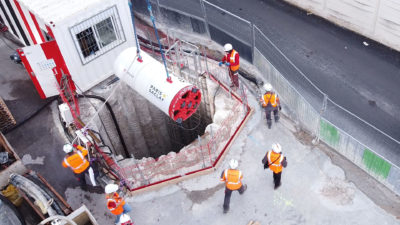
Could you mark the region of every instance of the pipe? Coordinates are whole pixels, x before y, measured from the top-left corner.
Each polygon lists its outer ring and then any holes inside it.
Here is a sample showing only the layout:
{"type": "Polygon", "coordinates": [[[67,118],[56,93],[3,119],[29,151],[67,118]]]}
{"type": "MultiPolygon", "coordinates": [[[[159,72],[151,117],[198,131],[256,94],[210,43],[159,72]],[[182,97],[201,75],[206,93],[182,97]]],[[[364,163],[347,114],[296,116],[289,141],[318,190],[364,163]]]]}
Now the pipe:
{"type": "Polygon", "coordinates": [[[54,193],[49,190],[48,189],[40,180],[36,173],[32,171],[28,172],[29,176],[27,178],[40,187],[42,192],[46,198],[48,200],[53,199],[53,201],[52,206],[59,215],[63,215],[64,213],[61,208],[59,199],[54,195],[54,193]]]}
{"type": "Polygon", "coordinates": [[[195,113],[201,102],[201,92],[196,86],[189,83],[182,79],[171,74],[167,80],[165,78],[165,71],[163,65],[145,52],[141,52],[142,62],[136,60],[137,56],[137,52],[135,47],[130,47],[121,52],[114,63],[114,71],[117,76],[129,86],[175,121],[181,123],[195,113]]]}
{"type": "Polygon", "coordinates": [[[48,201],[41,191],[39,187],[31,181],[24,177],[20,175],[14,173],[10,175],[10,183],[12,184],[26,193],[30,196],[35,199],[35,204],[39,206],[44,215],[46,212],[50,216],[56,215],[56,213],[53,209],[52,207],[48,207],[48,201]]]}
{"type": "MultiPolygon", "coordinates": [[[[131,158],[131,155],[130,155],[128,150],[124,139],[119,125],[116,118],[115,114],[111,106],[103,97],[94,95],[86,95],[78,94],[77,97],[80,98],[85,97],[92,98],[105,102],[106,107],[110,113],[111,116],[117,131],[120,141],[124,151],[125,157],[130,158],[131,158]]],[[[104,142],[103,144],[105,144],[104,142]]]]}

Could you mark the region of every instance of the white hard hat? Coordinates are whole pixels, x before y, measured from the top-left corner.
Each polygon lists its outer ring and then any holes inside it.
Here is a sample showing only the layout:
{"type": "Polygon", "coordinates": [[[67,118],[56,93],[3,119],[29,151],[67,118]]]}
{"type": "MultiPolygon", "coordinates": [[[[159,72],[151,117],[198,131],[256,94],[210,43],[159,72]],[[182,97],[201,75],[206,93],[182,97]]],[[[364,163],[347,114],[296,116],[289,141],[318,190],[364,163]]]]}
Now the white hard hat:
{"type": "Polygon", "coordinates": [[[272,89],[272,85],[269,83],[265,83],[263,86],[264,90],[267,91],[271,91],[272,89]]]}
{"type": "Polygon", "coordinates": [[[233,48],[231,44],[229,43],[228,43],[224,45],[224,51],[227,52],[232,50],[233,48]]]}
{"type": "Polygon", "coordinates": [[[119,188],[120,187],[116,184],[107,184],[105,187],[105,192],[106,194],[110,194],[117,191],[119,188]]]}
{"type": "Polygon", "coordinates": [[[63,150],[65,153],[69,153],[73,151],[73,146],[71,144],[67,143],[63,146],[63,150]]]}
{"type": "Polygon", "coordinates": [[[274,143],[276,144],[272,144],[272,150],[276,153],[281,153],[281,145],[278,143],[274,143]]]}
{"type": "Polygon", "coordinates": [[[238,166],[238,161],[234,159],[231,159],[229,163],[229,165],[231,169],[236,169],[238,166]]]}

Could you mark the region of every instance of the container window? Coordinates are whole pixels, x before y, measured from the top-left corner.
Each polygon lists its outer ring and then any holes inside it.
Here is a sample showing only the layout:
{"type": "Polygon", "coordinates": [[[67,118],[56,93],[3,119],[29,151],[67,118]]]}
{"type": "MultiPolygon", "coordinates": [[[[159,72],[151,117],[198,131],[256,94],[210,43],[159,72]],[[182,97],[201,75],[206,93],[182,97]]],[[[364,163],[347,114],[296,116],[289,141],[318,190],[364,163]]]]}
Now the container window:
{"type": "Polygon", "coordinates": [[[99,49],[99,47],[97,44],[96,40],[92,27],[88,27],[90,28],[84,30],[76,35],[77,40],[78,40],[81,52],[85,58],[96,53],[99,49]]]}
{"type": "Polygon", "coordinates": [[[104,54],[124,42],[125,38],[120,21],[118,12],[116,7],[114,6],[93,16],[70,28],[71,34],[75,42],[76,48],[79,54],[83,64],[85,64],[104,54]]]}

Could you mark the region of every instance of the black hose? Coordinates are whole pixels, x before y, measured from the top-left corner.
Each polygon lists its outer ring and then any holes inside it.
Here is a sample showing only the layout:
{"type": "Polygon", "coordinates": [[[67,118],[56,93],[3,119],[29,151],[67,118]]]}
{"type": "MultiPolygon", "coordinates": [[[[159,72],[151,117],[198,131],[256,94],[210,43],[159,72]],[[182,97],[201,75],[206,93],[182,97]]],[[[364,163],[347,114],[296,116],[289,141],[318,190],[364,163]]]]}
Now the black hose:
{"type": "Polygon", "coordinates": [[[111,106],[103,97],[94,95],[82,95],[81,94],[77,95],[78,98],[89,97],[87,98],[92,98],[105,102],[105,104],[108,110],[109,111],[115,126],[120,140],[124,151],[124,153],[127,158],[131,158],[131,157],[125,143],[120,127],[118,123],[114,112],[111,106]]]}
{"type": "Polygon", "coordinates": [[[16,129],[21,126],[28,121],[37,115],[45,108],[49,105],[55,100],[59,97],[57,96],[50,98],[48,101],[33,113],[24,119],[20,122],[18,123],[13,127],[5,131],[4,134],[6,134],[16,129]]]}
{"type": "Polygon", "coordinates": [[[54,194],[54,193],[49,190],[42,182],[37,175],[31,172],[26,178],[28,179],[40,187],[40,191],[43,193],[47,200],[53,199],[53,203],[51,205],[58,215],[65,215],[60,206],[60,204],[62,204],[59,200],[54,194]]]}

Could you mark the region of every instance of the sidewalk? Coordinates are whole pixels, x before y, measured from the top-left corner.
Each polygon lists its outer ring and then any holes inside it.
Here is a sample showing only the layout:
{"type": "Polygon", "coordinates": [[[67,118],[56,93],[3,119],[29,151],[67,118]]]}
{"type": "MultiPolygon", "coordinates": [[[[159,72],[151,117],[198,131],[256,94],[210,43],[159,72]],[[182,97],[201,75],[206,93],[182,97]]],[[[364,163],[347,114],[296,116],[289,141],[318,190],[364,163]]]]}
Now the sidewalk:
{"type": "MultiPolygon", "coordinates": [[[[323,146],[312,147],[307,136],[297,132],[291,122],[284,118],[270,130],[266,127],[266,123],[255,98],[249,96],[250,104],[257,110],[238,137],[224,160],[223,166],[213,173],[165,187],[160,190],[137,195],[127,199],[133,209],[130,214],[136,224],[219,224],[246,224],[251,220],[256,220],[264,224],[400,224],[400,212],[400,199],[376,182],[375,186],[368,186],[367,189],[382,189],[381,196],[387,197],[375,203],[353,183],[349,181],[344,170],[333,164],[329,156],[322,150],[323,146]],[[234,193],[231,200],[230,211],[226,215],[222,213],[222,206],[224,195],[224,186],[219,180],[219,176],[231,158],[239,158],[239,166],[244,174],[244,181],[248,186],[247,191],[242,195],[234,193]],[[261,162],[262,158],[273,142],[278,142],[282,145],[283,153],[288,157],[288,167],[283,171],[282,180],[282,186],[277,190],[273,190],[272,172],[264,170],[261,162]],[[385,203],[392,207],[391,214],[379,207],[385,203]]],[[[66,194],[69,203],[75,208],[82,204],[86,204],[93,213],[100,224],[111,224],[114,218],[106,209],[104,195],[83,193],[78,189],[67,189],[66,194]]],[[[369,175],[357,174],[363,180],[370,180],[369,175]]]]}

